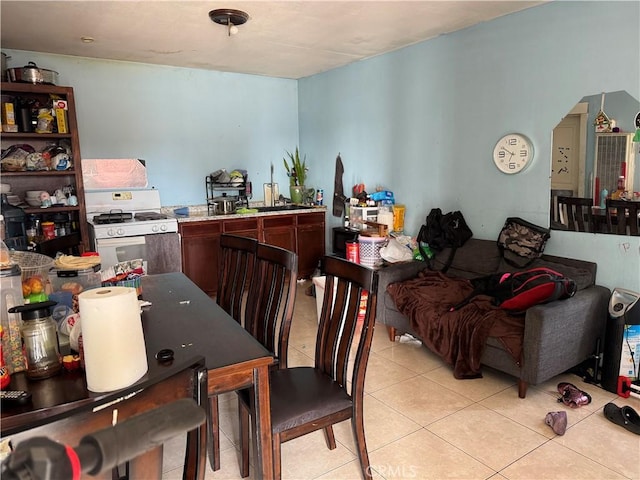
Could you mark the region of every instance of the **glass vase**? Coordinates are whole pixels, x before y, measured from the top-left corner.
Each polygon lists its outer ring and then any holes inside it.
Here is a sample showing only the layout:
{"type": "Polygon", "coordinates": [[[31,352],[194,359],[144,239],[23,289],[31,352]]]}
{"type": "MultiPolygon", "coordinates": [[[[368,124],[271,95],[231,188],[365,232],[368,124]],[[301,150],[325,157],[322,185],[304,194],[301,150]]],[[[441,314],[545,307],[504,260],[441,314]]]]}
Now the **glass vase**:
{"type": "Polygon", "coordinates": [[[303,195],[305,188],[304,186],[296,185],[291,185],[290,188],[290,192],[291,202],[295,204],[302,204],[303,202],[303,195]]]}

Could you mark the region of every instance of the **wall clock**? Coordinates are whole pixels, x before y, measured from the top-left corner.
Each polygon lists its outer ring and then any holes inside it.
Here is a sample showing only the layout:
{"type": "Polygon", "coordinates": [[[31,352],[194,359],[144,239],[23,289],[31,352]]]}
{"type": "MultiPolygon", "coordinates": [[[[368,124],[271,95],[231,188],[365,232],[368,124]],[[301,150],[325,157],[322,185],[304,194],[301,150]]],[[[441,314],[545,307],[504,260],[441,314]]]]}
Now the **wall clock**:
{"type": "Polygon", "coordinates": [[[531,163],[534,155],[533,144],[525,135],[517,133],[511,133],[500,138],[494,147],[493,156],[494,163],[498,169],[504,173],[509,174],[519,173],[531,163]]]}

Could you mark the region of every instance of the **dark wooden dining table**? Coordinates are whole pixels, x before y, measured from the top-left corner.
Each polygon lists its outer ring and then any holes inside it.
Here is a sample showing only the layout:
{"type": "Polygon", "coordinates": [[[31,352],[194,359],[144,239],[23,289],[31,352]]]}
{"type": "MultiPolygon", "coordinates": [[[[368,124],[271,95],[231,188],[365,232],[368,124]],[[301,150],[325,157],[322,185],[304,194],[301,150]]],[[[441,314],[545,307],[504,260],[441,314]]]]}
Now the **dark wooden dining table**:
{"type": "Polygon", "coordinates": [[[273,464],[269,385],[269,367],[274,361],[272,354],[183,273],[168,273],[148,276],[143,279],[143,299],[151,301],[153,305],[143,313],[143,328],[148,349],[154,350],[167,349],[204,357],[208,374],[208,395],[219,394],[253,386],[253,398],[256,413],[252,418],[257,439],[255,453],[256,474],[258,478],[273,479],[273,464]],[[161,335],[146,332],[161,331],[161,335]]]}
{"type": "MultiPolygon", "coordinates": [[[[149,370],[142,378],[127,388],[112,392],[96,393],[88,391],[83,370],[64,372],[48,379],[31,381],[21,372],[13,375],[8,389],[27,390],[32,394],[32,402],[24,406],[2,409],[1,436],[15,444],[33,436],[46,436],[58,442],[75,446],[83,436],[110,425],[116,409],[120,421],[142,412],[185,397],[191,398],[208,411],[208,394],[217,394],[253,386],[256,414],[253,420],[257,438],[255,454],[256,473],[259,478],[273,479],[268,368],[274,362],[271,354],[208,296],[181,272],[145,276],[142,281],[142,299],[152,304],[143,308],[142,320],[149,370]],[[160,361],[155,356],[163,349],[173,350],[173,361],[160,361]]],[[[188,433],[183,479],[203,479],[206,466],[206,450],[207,428],[205,424],[188,433]]],[[[130,478],[162,478],[162,446],[130,461],[130,478]]]]}

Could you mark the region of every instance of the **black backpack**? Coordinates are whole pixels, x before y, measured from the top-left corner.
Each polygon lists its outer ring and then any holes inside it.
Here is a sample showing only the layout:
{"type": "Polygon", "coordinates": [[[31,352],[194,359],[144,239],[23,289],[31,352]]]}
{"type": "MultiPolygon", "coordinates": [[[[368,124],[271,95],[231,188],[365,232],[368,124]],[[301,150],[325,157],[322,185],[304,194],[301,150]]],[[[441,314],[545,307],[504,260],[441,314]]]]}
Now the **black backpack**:
{"type": "Polygon", "coordinates": [[[427,244],[430,249],[436,253],[441,251],[447,248],[451,248],[451,252],[441,272],[446,272],[451,264],[457,248],[461,247],[473,235],[464,218],[460,211],[449,212],[443,216],[441,208],[433,208],[427,216],[425,224],[421,228],[417,238],[418,246],[424,260],[428,262],[428,266],[432,269],[430,258],[422,244],[427,244]]]}

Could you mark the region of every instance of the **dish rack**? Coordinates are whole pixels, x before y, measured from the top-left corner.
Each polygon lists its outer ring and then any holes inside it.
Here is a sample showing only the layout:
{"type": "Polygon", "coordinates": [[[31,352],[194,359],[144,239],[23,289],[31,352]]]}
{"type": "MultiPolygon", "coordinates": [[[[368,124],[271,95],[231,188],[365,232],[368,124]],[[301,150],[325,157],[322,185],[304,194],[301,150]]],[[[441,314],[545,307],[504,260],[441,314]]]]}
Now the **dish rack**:
{"type": "Polygon", "coordinates": [[[217,182],[211,174],[205,177],[205,183],[207,199],[207,206],[209,211],[214,211],[214,202],[218,197],[223,196],[233,199],[235,198],[239,207],[244,206],[249,207],[249,199],[252,198],[252,190],[251,183],[248,179],[248,175],[244,175],[242,182],[217,182]]]}

